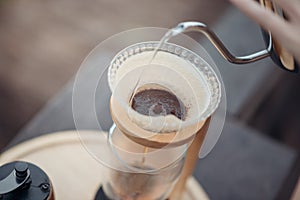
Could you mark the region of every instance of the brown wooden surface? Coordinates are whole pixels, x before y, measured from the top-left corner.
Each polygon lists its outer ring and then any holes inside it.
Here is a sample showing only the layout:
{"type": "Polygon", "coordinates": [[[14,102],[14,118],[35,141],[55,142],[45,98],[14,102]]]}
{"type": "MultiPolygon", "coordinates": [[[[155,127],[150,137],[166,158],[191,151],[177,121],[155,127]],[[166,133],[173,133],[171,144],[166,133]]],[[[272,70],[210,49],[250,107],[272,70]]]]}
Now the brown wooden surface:
{"type": "MultiPolygon", "coordinates": [[[[15,160],[21,160],[31,162],[42,168],[48,175],[53,183],[55,198],[57,200],[84,200],[92,200],[103,179],[103,166],[93,158],[84,147],[81,142],[84,141],[84,144],[100,145],[107,142],[105,140],[99,141],[97,136],[100,132],[90,131],[81,131],[80,138],[76,131],[67,131],[39,137],[20,144],[3,153],[0,157],[0,165],[15,160]]],[[[208,198],[204,191],[194,178],[189,178],[183,196],[183,200],[207,200],[208,198]]]]}

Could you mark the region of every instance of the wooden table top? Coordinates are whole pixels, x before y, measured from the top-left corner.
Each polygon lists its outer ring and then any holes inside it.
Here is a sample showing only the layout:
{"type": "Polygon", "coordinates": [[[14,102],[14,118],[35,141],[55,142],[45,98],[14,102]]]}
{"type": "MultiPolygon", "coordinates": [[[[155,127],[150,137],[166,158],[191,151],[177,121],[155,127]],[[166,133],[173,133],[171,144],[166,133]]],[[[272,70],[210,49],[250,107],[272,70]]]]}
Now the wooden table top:
{"type": "MultiPolygon", "coordinates": [[[[66,200],[70,199],[75,200],[93,200],[95,196],[96,192],[99,188],[103,179],[103,166],[92,157],[84,147],[82,140],[85,144],[102,145],[99,143],[106,143],[106,140],[99,140],[99,132],[93,131],[81,131],[80,138],[76,131],[65,131],[39,137],[20,144],[4,152],[0,157],[0,165],[11,161],[20,160],[30,162],[36,164],[47,173],[53,184],[55,196],[55,200],[66,200]]],[[[205,192],[195,179],[191,177],[187,183],[186,190],[183,196],[183,200],[207,200],[209,199],[205,192]]]]}

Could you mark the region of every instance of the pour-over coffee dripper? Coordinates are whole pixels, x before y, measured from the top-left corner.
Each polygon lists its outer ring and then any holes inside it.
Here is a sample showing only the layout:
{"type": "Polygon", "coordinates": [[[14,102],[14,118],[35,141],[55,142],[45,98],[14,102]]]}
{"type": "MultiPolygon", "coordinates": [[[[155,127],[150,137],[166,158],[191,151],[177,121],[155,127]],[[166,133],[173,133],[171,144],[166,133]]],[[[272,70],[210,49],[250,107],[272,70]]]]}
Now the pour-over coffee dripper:
{"type": "Polygon", "coordinates": [[[159,42],[145,42],[132,45],[119,52],[112,61],[108,73],[108,81],[112,91],[111,104],[110,103],[112,117],[118,128],[128,137],[137,142],[146,146],[157,148],[161,148],[165,146],[178,146],[187,143],[192,140],[195,134],[203,125],[205,121],[216,109],[220,101],[221,95],[221,87],[219,79],[212,68],[203,59],[193,52],[185,48],[171,43],[167,43],[162,46],[154,59],[149,63],[152,58],[153,53],[159,44],[159,42]],[[131,107],[129,101],[136,88],[152,85],[145,89],[155,88],[160,86],[165,90],[170,91],[188,107],[187,115],[185,120],[179,120],[172,115],[162,116],[146,116],[134,111],[131,107]]]}
{"type": "MultiPolygon", "coordinates": [[[[218,77],[214,71],[206,61],[190,50],[175,44],[169,43],[163,44],[154,58],[152,57],[154,52],[158,46],[160,42],[145,42],[132,45],[124,49],[117,54],[112,61],[108,71],[108,79],[109,85],[112,91],[112,96],[110,102],[110,108],[113,121],[116,125],[115,129],[133,142],[148,148],[154,148],[162,157],[161,162],[169,156],[163,150],[171,151],[176,149],[181,146],[190,144],[197,133],[201,135],[197,142],[202,142],[206,133],[202,128],[210,120],[207,120],[217,108],[221,98],[221,85],[218,77]],[[161,115],[155,116],[140,114],[131,107],[131,99],[135,94],[137,90],[145,90],[158,89],[172,92],[176,97],[182,101],[187,110],[187,113],[184,120],[180,120],[172,115],[161,115]]],[[[199,144],[197,150],[192,152],[197,157],[201,144],[199,144]]],[[[183,175],[191,173],[190,170],[184,170],[183,175]]],[[[187,153],[187,158],[191,156],[187,153]]],[[[119,170],[117,174],[122,174],[119,170]]],[[[182,152],[182,157],[185,153],[186,152],[182,152]]]]}
{"type": "MultiPolygon", "coordinates": [[[[154,51],[158,45],[159,41],[168,30],[159,28],[143,28],[124,32],[110,38],[95,48],[84,61],[79,72],[76,76],[73,93],[73,114],[77,129],[87,129],[86,122],[77,111],[84,109],[94,115],[98,123],[91,128],[105,130],[102,125],[103,120],[97,120],[103,116],[103,109],[98,116],[97,106],[110,107],[112,118],[117,125],[110,132],[109,137],[120,139],[125,137],[128,142],[115,140],[106,147],[102,148],[83,143],[90,154],[97,160],[104,165],[107,172],[103,173],[109,177],[104,184],[113,185],[117,179],[112,179],[107,175],[116,173],[123,177],[129,173],[133,175],[142,174],[146,177],[152,177],[153,172],[159,175],[164,168],[176,177],[168,188],[170,190],[178,178],[178,170],[172,171],[167,166],[177,166],[184,171],[183,161],[190,156],[186,154],[187,146],[191,144],[195,135],[201,135],[197,139],[201,142],[193,152],[193,160],[197,160],[199,151],[208,127],[210,117],[216,110],[221,100],[221,94],[225,96],[218,70],[212,60],[198,42],[183,34],[177,35],[159,49],[158,53],[151,64],[149,55],[153,55],[154,51]],[[189,112],[190,116],[184,121],[179,121],[169,116],[142,116],[130,109],[130,96],[137,86],[143,87],[153,83],[177,96],[188,108],[192,104],[194,109],[189,112]],[[147,170],[133,165],[132,158],[136,158],[141,162],[145,156],[147,166],[155,169],[147,170]],[[160,155],[159,161],[164,165],[157,167],[146,158],[152,154],[160,155]],[[107,81],[112,93],[112,99],[102,93],[107,81]],[[113,49],[112,54],[104,54],[106,49],[113,49]],[[135,58],[141,62],[134,64],[130,61],[135,58]],[[166,59],[176,59],[171,65],[166,59]],[[206,96],[207,101],[201,100],[201,94],[206,96]],[[138,148],[128,151],[136,145],[144,148],[138,148]],[[120,133],[124,137],[113,137],[120,133]],[[88,83],[85,81],[88,74],[88,83]],[[146,58],[140,58],[146,54],[146,58]],[[84,93],[84,101],[81,100],[84,93]],[[169,155],[176,155],[175,157],[169,155]]],[[[225,115],[222,115],[222,120],[217,124],[211,124],[220,128],[217,134],[210,138],[206,154],[210,151],[218,139],[224,122],[225,115]]],[[[143,191],[136,191],[136,195],[143,193],[143,191]]],[[[108,137],[100,133],[98,137],[108,137]]],[[[124,194],[124,191],[118,191],[117,194],[124,194]]],[[[187,176],[193,170],[188,170],[187,176]]],[[[165,195],[170,191],[164,191],[165,195]]],[[[139,183],[143,185],[143,180],[139,183]]]]}

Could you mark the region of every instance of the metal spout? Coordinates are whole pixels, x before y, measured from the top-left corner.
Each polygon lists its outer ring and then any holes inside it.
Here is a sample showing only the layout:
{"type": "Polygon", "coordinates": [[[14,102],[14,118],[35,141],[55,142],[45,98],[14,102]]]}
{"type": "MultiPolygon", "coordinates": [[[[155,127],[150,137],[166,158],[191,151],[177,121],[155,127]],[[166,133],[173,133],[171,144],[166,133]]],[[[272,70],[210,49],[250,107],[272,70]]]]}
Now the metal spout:
{"type": "Polygon", "coordinates": [[[182,31],[180,32],[200,32],[204,34],[214,46],[223,57],[227,60],[232,63],[239,64],[244,64],[253,62],[270,56],[270,54],[272,47],[272,38],[270,34],[269,35],[269,41],[268,48],[251,54],[250,55],[240,56],[234,56],[225,46],[215,33],[208,28],[206,24],[199,22],[183,22],[178,24],[175,28],[177,31],[177,29],[182,31]]]}

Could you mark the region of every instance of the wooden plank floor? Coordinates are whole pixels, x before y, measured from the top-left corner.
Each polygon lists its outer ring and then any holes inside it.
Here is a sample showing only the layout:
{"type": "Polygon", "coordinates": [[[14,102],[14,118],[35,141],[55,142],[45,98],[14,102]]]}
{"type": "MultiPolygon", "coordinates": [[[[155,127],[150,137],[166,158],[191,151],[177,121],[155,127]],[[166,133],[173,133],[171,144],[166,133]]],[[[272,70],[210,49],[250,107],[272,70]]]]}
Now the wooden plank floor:
{"type": "Polygon", "coordinates": [[[204,21],[211,26],[222,14],[228,5],[228,1],[216,0],[207,1],[189,0],[184,1],[178,0],[152,1],[144,0],[116,0],[112,1],[106,0],[97,1],[93,0],[80,1],[76,0],[56,0],[46,1],[30,0],[26,1],[20,0],[0,0],[0,150],[17,132],[44,104],[52,96],[73,76],[84,58],[96,44],[113,34],[132,28],[148,26],[171,27],[181,21],[192,20],[204,21]]]}

